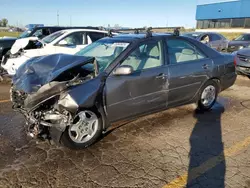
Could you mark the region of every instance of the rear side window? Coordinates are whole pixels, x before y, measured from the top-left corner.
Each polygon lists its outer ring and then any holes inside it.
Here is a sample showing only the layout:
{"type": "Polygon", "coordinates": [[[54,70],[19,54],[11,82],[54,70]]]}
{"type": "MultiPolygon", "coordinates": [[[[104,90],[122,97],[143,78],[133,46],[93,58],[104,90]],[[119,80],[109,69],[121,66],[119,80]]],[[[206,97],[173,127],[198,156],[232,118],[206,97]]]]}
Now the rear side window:
{"type": "Polygon", "coordinates": [[[168,39],[167,41],[168,55],[170,63],[170,64],[174,64],[188,62],[206,58],[206,55],[205,55],[198,49],[193,45],[187,41],[180,39],[168,39]]]}
{"type": "Polygon", "coordinates": [[[57,27],[59,28],[50,28],[50,33],[53,33],[64,29],[65,28],[61,28],[57,27]]]}
{"type": "Polygon", "coordinates": [[[211,41],[215,41],[223,39],[218,35],[216,34],[210,34],[211,40],[211,41]]]}
{"type": "Polygon", "coordinates": [[[89,32],[89,35],[93,43],[94,42],[98,40],[107,36],[106,33],[96,32],[89,32]]]}

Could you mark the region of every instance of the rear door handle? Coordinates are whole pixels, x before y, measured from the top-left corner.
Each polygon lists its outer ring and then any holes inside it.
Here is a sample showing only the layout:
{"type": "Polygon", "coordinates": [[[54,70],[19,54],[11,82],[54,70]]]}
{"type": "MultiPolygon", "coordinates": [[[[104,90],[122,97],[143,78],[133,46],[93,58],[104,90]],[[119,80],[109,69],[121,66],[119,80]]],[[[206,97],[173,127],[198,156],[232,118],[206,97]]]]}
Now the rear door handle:
{"type": "Polygon", "coordinates": [[[157,77],[156,75],[156,79],[165,79],[169,77],[165,74],[163,73],[162,73],[160,73],[157,77]]]}
{"type": "Polygon", "coordinates": [[[209,65],[207,64],[205,64],[201,67],[204,69],[208,69],[209,67],[209,65]]]}

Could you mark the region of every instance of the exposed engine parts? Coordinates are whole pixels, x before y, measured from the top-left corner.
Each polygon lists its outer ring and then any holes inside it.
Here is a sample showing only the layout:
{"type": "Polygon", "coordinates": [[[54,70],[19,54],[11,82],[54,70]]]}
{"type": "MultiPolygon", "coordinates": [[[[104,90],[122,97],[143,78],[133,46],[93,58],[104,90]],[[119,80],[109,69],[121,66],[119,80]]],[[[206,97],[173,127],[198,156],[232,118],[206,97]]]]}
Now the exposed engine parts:
{"type": "Polygon", "coordinates": [[[10,97],[13,104],[13,109],[22,113],[26,120],[28,135],[34,138],[51,139],[51,129],[60,133],[64,132],[67,127],[73,124],[74,117],[78,110],[78,105],[70,95],[68,92],[71,88],[81,84],[95,77],[96,71],[92,70],[97,67],[96,61],[92,58],[81,64],[92,63],[93,69],[88,69],[78,68],[79,66],[72,70],[62,71],[59,75],[57,71],[55,75],[49,75],[50,70],[49,68],[55,66],[50,64],[48,68],[48,73],[44,70],[34,67],[30,67],[21,73],[17,73],[16,77],[13,78],[13,85],[10,90],[10,97]],[[24,83],[29,80],[31,76],[34,81],[32,85],[24,83]]]}

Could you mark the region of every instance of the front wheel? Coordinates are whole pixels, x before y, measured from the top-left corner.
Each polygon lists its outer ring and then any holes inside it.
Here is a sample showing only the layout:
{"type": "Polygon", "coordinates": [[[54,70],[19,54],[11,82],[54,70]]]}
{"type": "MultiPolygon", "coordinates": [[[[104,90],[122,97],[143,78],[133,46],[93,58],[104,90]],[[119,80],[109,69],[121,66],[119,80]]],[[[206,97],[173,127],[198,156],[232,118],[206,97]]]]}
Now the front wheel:
{"type": "Polygon", "coordinates": [[[96,113],[92,111],[88,110],[83,110],[85,111],[80,111],[76,117],[75,118],[73,124],[67,127],[67,128],[64,132],[61,139],[61,143],[67,147],[74,149],[82,149],[87,147],[91,145],[96,142],[101,135],[102,133],[102,124],[101,117],[96,113]]]}
{"type": "Polygon", "coordinates": [[[199,95],[198,105],[198,109],[205,111],[210,110],[216,101],[218,93],[218,85],[214,81],[210,80],[201,88],[201,91],[199,95]]]}

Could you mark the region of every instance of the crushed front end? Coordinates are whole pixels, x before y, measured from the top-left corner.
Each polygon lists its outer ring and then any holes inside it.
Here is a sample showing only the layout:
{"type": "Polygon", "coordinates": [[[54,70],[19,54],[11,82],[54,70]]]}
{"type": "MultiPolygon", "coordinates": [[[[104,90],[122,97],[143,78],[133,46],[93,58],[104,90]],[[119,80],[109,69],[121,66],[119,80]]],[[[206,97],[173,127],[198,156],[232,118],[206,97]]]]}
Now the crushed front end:
{"type": "MultiPolygon", "coordinates": [[[[13,109],[23,114],[25,118],[26,122],[27,132],[29,136],[42,139],[51,139],[51,133],[52,129],[56,129],[58,133],[62,133],[68,125],[69,125],[73,122],[72,114],[61,106],[59,103],[62,99],[63,95],[61,93],[66,92],[67,84],[58,82],[58,83],[53,82],[45,85],[46,89],[42,88],[43,92],[36,94],[28,94],[22,91],[17,90],[14,86],[11,89],[11,100],[13,104],[13,109]]],[[[60,135],[56,137],[60,138],[60,135]]]]}
{"type": "Polygon", "coordinates": [[[13,83],[10,92],[10,97],[13,104],[13,109],[23,114],[26,121],[27,132],[29,136],[42,139],[52,139],[59,143],[61,135],[65,130],[65,128],[73,123],[75,114],[77,113],[78,105],[70,95],[69,92],[75,88],[94,78],[96,76],[92,66],[83,67],[84,65],[89,64],[93,65],[93,59],[80,57],[72,57],[69,55],[52,55],[28,62],[18,70],[17,74],[13,78],[13,83]],[[68,64],[71,59],[72,64],[68,64]]]}

